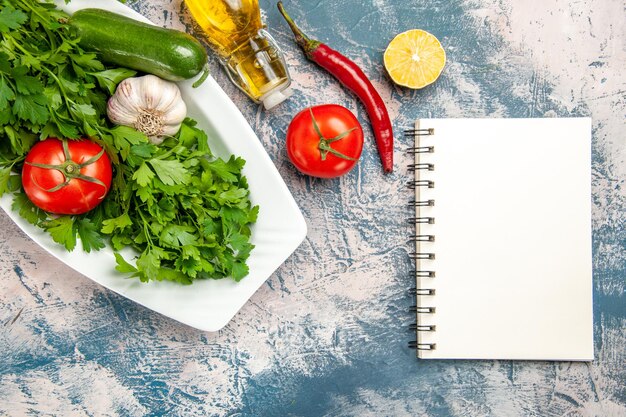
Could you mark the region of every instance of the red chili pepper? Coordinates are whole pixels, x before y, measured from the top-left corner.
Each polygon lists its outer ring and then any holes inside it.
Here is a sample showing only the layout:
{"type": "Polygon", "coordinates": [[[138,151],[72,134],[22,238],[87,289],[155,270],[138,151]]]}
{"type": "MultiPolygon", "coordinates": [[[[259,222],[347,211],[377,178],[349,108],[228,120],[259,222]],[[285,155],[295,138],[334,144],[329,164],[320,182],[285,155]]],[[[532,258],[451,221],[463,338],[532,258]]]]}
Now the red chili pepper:
{"type": "Polygon", "coordinates": [[[302,48],[308,58],[326,70],[337,79],[347,88],[355,93],[365,106],[371,122],[383,168],[385,172],[391,172],[393,168],[393,136],[392,125],[385,104],[373,85],[364,73],[354,62],[337,51],[318,41],[311,39],[300,30],[286,12],[280,0],[277,7],[289,25],[295,36],[297,44],[302,48]]]}

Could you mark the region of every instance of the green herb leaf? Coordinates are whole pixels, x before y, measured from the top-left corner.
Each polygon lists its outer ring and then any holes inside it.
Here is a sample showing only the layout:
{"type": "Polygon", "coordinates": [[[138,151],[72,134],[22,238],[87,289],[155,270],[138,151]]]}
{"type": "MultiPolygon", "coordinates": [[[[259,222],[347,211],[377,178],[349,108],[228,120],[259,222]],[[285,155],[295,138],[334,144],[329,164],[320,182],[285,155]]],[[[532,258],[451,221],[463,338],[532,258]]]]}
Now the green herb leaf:
{"type": "Polygon", "coordinates": [[[176,282],[180,284],[187,285],[191,284],[192,282],[191,278],[186,274],[181,271],[168,268],[163,268],[158,271],[158,275],[157,280],[161,281],[164,280],[176,282]]]}
{"type": "Polygon", "coordinates": [[[166,160],[152,159],[148,161],[154,169],[159,179],[166,185],[187,184],[191,177],[181,162],[177,160],[166,160]]]}
{"type": "MultiPolygon", "coordinates": [[[[80,135],[77,127],[72,122],[67,119],[58,116],[54,118],[54,122],[59,131],[61,137],[65,138],[74,139],[78,138],[80,135]]],[[[56,135],[48,135],[43,138],[52,136],[57,137],[56,135]]]]}
{"type": "Polygon", "coordinates": [[[130,153],[132,145],[137,145],[148,142],[148,139],[146,135],[130,127],[124,126],[117,126],[109,130],[113,139],[113,144],[120,154],[123,160],[127,159],[130,153]]]}
{"type": "Polygon", "coordinates": [[[145,162],[140,167],[140,168],[136,170],[132,177],[132,179],[136,181],[141,187],[145,187],[151,184],[153,178],[155,174],[145,162]]]}
{"type": "Polygon", "coordinates": [[[177,247],[187,245],[192,245],[197,243],[197,240],[193,233],[196,230],[192,227],[188,226],[170,225],[165,228],[161,234],[160,239],[162,245],[172,247],[177,247]]]}
{"type": "Polygon", "coordinates": [[[103,221],[103,226],[101,230],[102,233],[109,234],[113,233],[116,230],[123,230],[127,227],[132,225],[132,221],[127,212],[115,218],[109,219],[103,221]]]}
{"type": "Polygon", "coordinates": [[[62,216],[55,219],[47,221],[42,224],[45,229],[49,232],[54,241],[64,246],[69,251],[73,251],[76,245],[76,227],[74,220],[71,216],[62,216]]]}
{"type": "Polygon", "coordinates": [[[20,59],[20,63],[25,66],[29,68],[41,69],[41,60],[38,58],[34,56],[30,55],[22,55],[20,59]]]}
{"type": "Polygon", "coordinates": [[[29,94],[35,94],[42,93],[44,89],[42,82],[38,79],[32,76],[26,75],[29,71],[26,66],[19,66],[14,68],[11,72],[14,81],[16,86],[17,92],[28,95],[29,94]]]}
{"type": "Polygon", "coordinates": [[[92,105],[88,104],[72,104],[70,107],[70,111],[75,119],[89,120],[93,120],[96,116],[96,111],[92,105]]]}
{"type": "Polygon", "coordinates": [[[3,110],[8,107],[10,101],[15,100],[15,94],[13,90],[9,85],[7,81],[2,77],[0,77],[0,110],[3,110]]]}
{"type": "Polygon", "coordinates": [[[136,267],[126,261],[119,253],[114,253],[117,265],[115,269],[120,272],[125,273],[135,273],[138,271],[136,267]]]}
{"type": "Polygon", "coordinates": [[[137,195],[143,203],[145,203],[149,201],[154,201],[153,195],[153,191],[151,188],[147,187],[140,187],[137,191],[136,193],[137,195]]]}
{"type": "Polygon", "coordinates": [[[18,94],[13,105],[13,113],[21,119],[26,121],[30,121],[34,124],[43,124],[47,122],[49,118],[49,114],[46,107],[47,101],[46,97],[42,94],[30,95],[26,95],[18,94]]]}
{"type": "Polygon", "coordinates": [[[84,53],[82,54],[70,54],[71,59],[74,63],[84,69],[95,70],[99,71],[104,69],[103,65],[97,58],[96,53],[84,53]]]}
{"type": "Polygon", "coordinates": [[[233,233],[228,240],[232,248],[236,251],[243,251],[247,250],[249,246],[252,246],[248,243],[249,239],[249,236],[244,235],[240,233],[233,233]]]}
{"type": "Polygon", "coordinates": [[[89,73],[94,77],[95,77],[100,87],[105,90],[110,94],[114,94],[116,88],[119,83],[125,79],[136,75],[136,71],[124,68],[113,68],[115,69],[104,70],[104,71],[89,73]]]}
{"type": "Polygon", "coordinates": [[[209,168],[221,179],[228,182],[236,182],[238,178],[238,175],[246,162],[241,158],[236,158],[232,155],[228,162],[218,158],[209,164],[209,168]]]}
{"type": "Polygon", "coordinates": [[[0,32],[7,32],[12,29],[16,29],[27,21],[28,17],[25,13],[20,10],[17,10],[10,6],[5,6],[0,12],[0,32]]]}
{"type": "Polygon", "coordinates": [[[9,62],[9,55],[7,55],[7,53],[0,51],[0,72],[9,73],[10,73],[11,67],[10,63],[9,62]]]}
{"type": "Polygon", "coordinates": [[[88,253],[92,250],[98,250],[104,248],[105,244],[103,239],[99,232],[97,227],[92,221],[87,218],[77,219],[76,223],[78,234],[80,238],[83,250],[88,253]]]}
{"type": "Polygon", "coordinates": [[[46,214],[32,203],[28,198],[25,193],[18,193],[13,195],[14,196],[11,208],[19,213],[21,217],[22,217],[30,223],[36,225],[44,218],[45,220],[46,214]]]}
{"type": "Polygon", "coordinates": [[[259,206],[253,206],[248,213],[248,215],[247,219],[245,223],[248,224],[256,223],[258,217],[259,211],[259,206]]]}
{"type": "Polygon", "coordinates": [[[155,280],[160,281],[164,279],[164,276],[159,274],[161,265],[159,258],[151,251],[147,251],[142,253],[136,262],[137,268],[142,274],[142,275],[145,280],[155,280]]]}
{"type": "Polygon", "coordinates": [[[80,90],[79,84],[66,78],[62,76],[59,76],[58,79],[59,79],[59,83],[63,88],[65,92],[78,93],[80,90]]]}
{"type": "Polygon", "coordinates": [[[49,85],[44,88],[44,93],[48,100],[48,104],[50,108],[55,110],[59,108],[63,103],[63,99],[58,85],[49,85]]]}
{"type": "Polygon", "coordinates": [[[232,276],[235,281],[238,282],[243,278],[249,273],[249,269],[248,265],[242,262],[234,262],[232,268],[232,276]]]}
{"type": "Polygon", "coordinates": [[[1,196],[6,192],[10,191],[9,188],[9,179],[11,172],[11,168],[12,167],[9,166],[0,168],[0,196],[1,196]]]}
{"type": "Polygon", "coordinates": [[[8,181],[8,191],[13,193],[18,191],[21,189],[22,185],[21,179],[21,175],[10,175],[8,181]]]}
{"type": "Polygon", "coordinates": [[[221,199],[226,203],[235,203],[239,201],[243,198],[247,196],[248,190],[240,188],[233,187],[219,194],[220,199],[221,199]]]}
{"type": "Polygon", "coordinates": [[[137,156],[143,158],[149,158],[156,152],[157,148],[156,146],[150,143],[142,143],[137,145],[132,145],[130,151],[132,155],[137,156]]]}

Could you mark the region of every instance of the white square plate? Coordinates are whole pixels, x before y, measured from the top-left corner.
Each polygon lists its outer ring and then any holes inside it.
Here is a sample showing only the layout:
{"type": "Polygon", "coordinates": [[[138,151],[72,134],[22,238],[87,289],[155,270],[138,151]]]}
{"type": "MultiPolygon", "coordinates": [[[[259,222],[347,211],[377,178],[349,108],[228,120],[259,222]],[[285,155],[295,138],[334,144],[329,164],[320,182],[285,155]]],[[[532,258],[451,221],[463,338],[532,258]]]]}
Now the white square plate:
{"type": "MultiPolygon", "coordinates": [[[[80,245],[71,253],[53,241],[46,232],[31,225],[11,210],[12,195],[4,195],[0,200],[0,206],[25,233],[48,252],[78,272],[109,289],[155,311],[195,328],[207,331],[216,331],[224,327],[253,294],[302,242],[307,232],[305,221],[290,192],[255,134],[238,109],[211,76],[197,89],[191,88],[192,80],[179,83],[190,116],[197,120],[200,127],[207,132],[211,149],[216,155],[226,157],[232,154],[243,157],[246,161],[244,173],[248,180],[252,204],[261,206],[257,222],[252,228],[251,242],[256,245],[247,262],[250,274],[238,283],[230,279],[214,280],[199,280],[188,286],[167,282],[142,283],[137,279],[128,279],[114,269],[116,265],[112,250],[108,247],[100,251],[89,253],[82,252],[80,245]]],[[[105,9],[147,22],[147,19],[115,0],[97,0],[87,2],[75,1],[67,5],[57,1],[58,6],[69,13],[88,7],[105,9]]]]}

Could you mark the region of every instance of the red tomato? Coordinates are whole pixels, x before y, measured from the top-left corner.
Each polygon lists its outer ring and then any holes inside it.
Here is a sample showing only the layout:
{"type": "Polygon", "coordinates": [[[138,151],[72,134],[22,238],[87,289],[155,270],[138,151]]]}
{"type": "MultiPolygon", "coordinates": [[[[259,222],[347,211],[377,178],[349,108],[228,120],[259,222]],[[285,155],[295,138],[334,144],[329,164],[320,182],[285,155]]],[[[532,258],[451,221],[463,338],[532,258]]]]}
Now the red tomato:
{"type": "Polygon", "coordinates": [[[363,132],[360,124],[351,111],[344,107],[332,104],[327,104],[305,109],[296,115],[288,127],[286,142],[288,157],[300,172],[309,175],[324,178],[331,178],[343,175],[352,169],[357,163],[362,151],[363,143],[363,132]]]}
{"type": "Polygon", "coordinates": [[[27,196],[36,206],[50,213],[75,215],[87,212],[97,206],[104,198],[110,187],[112,176],[111,162],[108,156],[101,146],[87,139],[73,140],[67,140],[65,149],[62,140],[54,138],[49,138],[34,145],[27,155],[22,171],[22,185],[27,196]]]}

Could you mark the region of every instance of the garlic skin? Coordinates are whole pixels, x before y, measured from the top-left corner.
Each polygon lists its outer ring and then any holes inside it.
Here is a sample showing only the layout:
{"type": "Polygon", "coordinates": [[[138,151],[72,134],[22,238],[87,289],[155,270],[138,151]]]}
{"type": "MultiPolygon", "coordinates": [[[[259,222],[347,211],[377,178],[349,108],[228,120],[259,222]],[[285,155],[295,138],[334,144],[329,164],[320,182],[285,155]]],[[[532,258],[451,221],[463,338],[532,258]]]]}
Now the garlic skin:
{"type": "Polygon", "coordinates": [[[111,122],[118,125],[130,126],[147,135],[151,143],[158,145],[163,142],[166,136],[172,136],[177,133],[187,113],[187,107],[182,99],[180,91],[177,85],[153,75],[144,75],[146,76],[128,78],[119,83],[114,94],[110,97],[107,107],[107,115],[111,122]]]}

